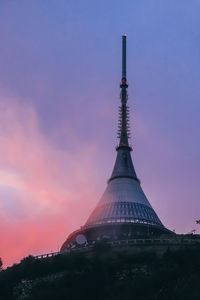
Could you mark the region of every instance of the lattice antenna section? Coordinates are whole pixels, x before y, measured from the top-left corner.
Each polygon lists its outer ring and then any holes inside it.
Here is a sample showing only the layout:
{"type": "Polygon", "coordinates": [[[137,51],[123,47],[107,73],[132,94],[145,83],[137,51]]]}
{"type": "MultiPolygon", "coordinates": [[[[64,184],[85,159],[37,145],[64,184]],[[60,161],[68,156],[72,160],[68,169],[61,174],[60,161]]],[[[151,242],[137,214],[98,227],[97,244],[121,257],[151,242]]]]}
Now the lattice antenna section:
{"type": "Polygon", "coordinates": [[[117,137],[119,138],[127,136],[127,138],[131,138],[130,125],[130,113],[129,108],[125,103],[118,107],[118,115],[119,113],[118,122],[118,128],[117,137]]]}

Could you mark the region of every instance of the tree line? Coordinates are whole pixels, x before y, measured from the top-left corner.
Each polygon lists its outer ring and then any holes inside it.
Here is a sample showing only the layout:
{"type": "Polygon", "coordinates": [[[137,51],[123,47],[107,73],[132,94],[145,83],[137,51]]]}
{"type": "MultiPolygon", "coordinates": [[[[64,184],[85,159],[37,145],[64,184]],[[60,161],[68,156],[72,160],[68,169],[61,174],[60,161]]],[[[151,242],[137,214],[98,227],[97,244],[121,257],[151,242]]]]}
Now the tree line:
{"type": "Polygon", "coordinates": [[[167,251],[163,256],[158,256],[154,253],[145,253],[133,254],[132,250],[113,251],[110,247],[99,245],[91,253],[83,254],[60,255],[48,258],[42,260],[38,260],[31,256],[24,259],[19,263],[0,272],[0,299],[4,300],[17,299],[41,300],[48,299],[63,299],[78,300],[82,299],[93,300],[127,300],[131,299],[144,300],[200,300],[200,288],[199,282],[200,274],[200,249],[183,249],[175,252],[167,251]]]}

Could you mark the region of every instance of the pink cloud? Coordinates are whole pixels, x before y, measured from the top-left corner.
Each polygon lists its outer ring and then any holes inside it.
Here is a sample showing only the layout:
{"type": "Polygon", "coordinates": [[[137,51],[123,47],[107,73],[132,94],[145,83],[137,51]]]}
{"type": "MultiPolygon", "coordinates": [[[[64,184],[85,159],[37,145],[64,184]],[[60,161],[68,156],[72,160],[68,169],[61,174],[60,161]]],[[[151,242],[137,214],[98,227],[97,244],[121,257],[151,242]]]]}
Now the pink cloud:
{"type": "Polygon", "coordinates": [[[92,171],[97,149],[93,144],[81,145],[73,138],[72,132],[67,132],[66,138],[69,138],[72,144],[70,152],[62,150],[58,147],[53,139],[44,135],[40,129],[38,117],[34,108],[28,105],[23,106],[15,101],[9,101],[12,105],[2,100],[0,110],[0,210],[0,233],[2,241],[0,245],[0,253],[5,265],[11,264],[29,254],[38,254],[50,251],[56,251],[70,231],[80,226],[85,222],[90,210],[93,206],[97,199],[95,188],[95,184],[92,171]],[[91,180],[93,184],[91,187],[91,180]]]}

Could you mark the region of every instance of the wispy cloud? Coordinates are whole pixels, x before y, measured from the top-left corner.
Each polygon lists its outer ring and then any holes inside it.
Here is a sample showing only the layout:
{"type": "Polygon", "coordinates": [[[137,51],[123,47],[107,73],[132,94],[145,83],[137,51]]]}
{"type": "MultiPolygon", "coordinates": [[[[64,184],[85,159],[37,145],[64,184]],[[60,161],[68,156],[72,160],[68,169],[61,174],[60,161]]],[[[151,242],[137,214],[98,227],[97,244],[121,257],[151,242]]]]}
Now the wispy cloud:
{"type": "Polygon", "coordinates": [[[72,132],[67,131],[66,138],[70,139],[72,144],[69,151],[65,151],[61,149],[48,137],[43,134],[40,128],[37,114],[33,106],[27,105],[22,105],[15,101],[6,101],[6,99],[1,99],[0,112],[0,207],[0,233],[1,237],[0,254],[7,265],[31,253],[38,253],[47,251],[56,250],[57,245],[61,244],[68,233],[72,230],[84,223],[88,215],[89,211],[94,204],[96,199],[95,184],[92,170],[94,161],[97,151],[95,144],[80,145],[76,140],[71,138],[72,132]],[[93,177],[93,184],[91,187],[91,181],[93,177]]]}

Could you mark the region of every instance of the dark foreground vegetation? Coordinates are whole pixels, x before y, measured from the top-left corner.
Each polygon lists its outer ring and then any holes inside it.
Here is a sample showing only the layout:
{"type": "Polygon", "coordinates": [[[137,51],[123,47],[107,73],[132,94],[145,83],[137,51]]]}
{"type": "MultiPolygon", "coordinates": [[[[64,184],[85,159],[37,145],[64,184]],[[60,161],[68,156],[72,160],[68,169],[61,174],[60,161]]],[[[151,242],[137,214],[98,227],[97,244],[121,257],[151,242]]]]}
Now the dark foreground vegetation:
{"type": "Polygon", "coordinates": [[[79,300],[83,299],[94,300],[127,300],[131,299],[144,300],[200,300],[200,249],[192,250],[181,250],[174,252],[167,251],[162,257],[158,257],[153,253],[149,253],[131,254],[131,250],[115,251],[101,246],[89,254],[81,254],[61,255],[54,257],[41,260],[37,260],[30,256],[22,260],[20,264],[15,265],[0,272],[0,300],[19,299],[39,300],[50,299],[62,299],[79,300]]]}

